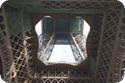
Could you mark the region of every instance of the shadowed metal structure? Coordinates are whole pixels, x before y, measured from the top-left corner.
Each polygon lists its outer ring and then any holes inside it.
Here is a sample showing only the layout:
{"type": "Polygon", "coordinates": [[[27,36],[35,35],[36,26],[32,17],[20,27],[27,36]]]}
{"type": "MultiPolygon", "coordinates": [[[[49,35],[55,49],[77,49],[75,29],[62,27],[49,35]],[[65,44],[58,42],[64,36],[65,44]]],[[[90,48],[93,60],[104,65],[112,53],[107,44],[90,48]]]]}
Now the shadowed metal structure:
{"type": "Polygon", "coordinates": [[[0,68],[0,72],[4,80],[8,83],[116,83],[122,80],[124,75],[125,67],[125,11],[124,7],[122,3],[116,0],[9,0],[4,2],[0,10],[0,68]],[[66,44],[70,45],[73,52],[73,55],[77,63],[69,63],[71,64],[63,63],[49,63],[48,60],[52,54],[53,46],[56,44],[62,44],[66,45],[66,44]],[[87,39],[85,39],[82,30],[87,27],[82,27],[84,23],[83,24],[83,20],[87,21],[91,28],[87,39]],[[35,25],[43,18],[42,26],[43,33],[38,37],[35,31],[35,25]]]}

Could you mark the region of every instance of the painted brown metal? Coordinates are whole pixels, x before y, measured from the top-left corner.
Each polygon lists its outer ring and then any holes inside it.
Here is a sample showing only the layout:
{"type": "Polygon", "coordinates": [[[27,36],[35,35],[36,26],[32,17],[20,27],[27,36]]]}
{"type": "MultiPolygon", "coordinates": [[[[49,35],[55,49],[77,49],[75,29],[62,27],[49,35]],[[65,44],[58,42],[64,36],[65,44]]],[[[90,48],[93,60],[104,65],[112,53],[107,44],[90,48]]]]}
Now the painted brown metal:
{"type": "MultiPolygon", "coordinates": [[[[86,21],[90,24],[91,28],[89,35],[87,39],[87,43],[88,59],[81,64],[75,67],[70,65],[62,64],[53,65],[49,66],[44,65],[39,59],[37,59],[38,42],[38,38],[35,31],[34,27],[36,23],[42,16],[36,16],[38,15],[38,11],[31,14],[31,10],[29,14],[29,15],[33,16],[32,19],[32,27],[27,31],[19,33],[11,36],[8,30],[9,27],[7,23],[8,18],[6,16],[6,5],[3,5],[0,12],[0,54],[3,70],[3,79],[9,83],[116,83],[122,79],[123,74],[124,70],[125,54],[125,21],[124,23],[125,17],[125,10],[122,4],[122,3],[119,2],[115,0],[96,0],[92,1],[88,0],[82,0],[86,3],[82,4],[74,0],[69,2],[65,1],[65,4],[63,3],[60,1],[53,0],[52,3],[50,1],[40,0],[45,4],[45,8],[50,8],[51,12],[48,12],[48,10],[42,12],[45,14],[47,13],[51,14],[55,14],[56,12],[57,11],[59,15],[63,13],[64,15],[67,14],[80,15],[84,17],[86,21]],[[92,59],[95,58],[96,66],[93,73],[92,71],[89,67],[89,64],[92,64],[91,59],[92,59]],[[91,9],[92,9],[100,13],[91,13],[91,9]],[[62,3],[66,9],[65,10],[67,11],[63,11],[64,7],[63,9],[62,3]],[[72,6],[73,8],[73,12],[69,10],[72,6]],[[82,12],[81,12],[77,10],[81,8],[82,12]],[[75,5],[75,4],[74,1],[78,3],[78,5],[75,5]],[[97,9],[101,10],[101,14],[98,10],[97,9]],[[87,15],[83,15],[86,14],[83,12],[87,12],[87,15]],[[53,8],[54,8],[59,10],[53,10],[53,8]]],[[[16,0],[11,0],[14,1],[18,1],[16,0]]],[[[41,10],[39,13],[41,13],[42,9],[41,10]]],[[[16,6],[18,5],[14,5],[12,6],[16,6]]],[[[32,12],[34,11],[36,10],[32,10],[32,12]]],[[[27,7],[28,8],[31,6],[27,7]]]]}

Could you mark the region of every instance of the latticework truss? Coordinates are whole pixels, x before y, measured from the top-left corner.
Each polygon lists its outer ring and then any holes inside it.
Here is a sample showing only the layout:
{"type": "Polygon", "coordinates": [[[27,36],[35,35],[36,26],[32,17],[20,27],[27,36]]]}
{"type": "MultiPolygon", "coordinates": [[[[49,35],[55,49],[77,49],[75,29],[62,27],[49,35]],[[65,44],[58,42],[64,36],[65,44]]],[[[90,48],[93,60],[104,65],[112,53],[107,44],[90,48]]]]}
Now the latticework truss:
{"type": "MultiPolygon", "coordinates": [[[[116,0],[73,0],[65,1],[67,0],[38,0],[34,1],[28,0],[26,1],[22,0],[21,2],[17,0],[9,0],[2,5],[0,11],[0,68],[0,72],[4,80],[8,83],[116,83],[123,79],[125,68],[125,10],[123,4],[116,0]],[[35,31],[35,26],[38,21],[45,15],[50,15],[55,18],[66,17],[68,16],[67,20],[75,16],[82,16],[88,22],[91,27],[90,32],[88,36],[86,45],[87,53],[87,59],[80,64],[76,66],[65,64],[56,64],[47,66],[43,62],[39,60],[37,55],[39,51],[38,37],[35,31]],[[29,20],[25,19],[24,17],[31,19],[29,20]]],[[[83,47],[81,42],[77,41],[77,36],[74,37],[77,44],[82,51],[84,51],[83,47]]],[[[49,38],[44,43],[40,50],[44,50],[46,47],[46,43],[51,39],[49,38]]],[[[52,37],[52,33],[51,35],[46,37],[52,37]]]]}

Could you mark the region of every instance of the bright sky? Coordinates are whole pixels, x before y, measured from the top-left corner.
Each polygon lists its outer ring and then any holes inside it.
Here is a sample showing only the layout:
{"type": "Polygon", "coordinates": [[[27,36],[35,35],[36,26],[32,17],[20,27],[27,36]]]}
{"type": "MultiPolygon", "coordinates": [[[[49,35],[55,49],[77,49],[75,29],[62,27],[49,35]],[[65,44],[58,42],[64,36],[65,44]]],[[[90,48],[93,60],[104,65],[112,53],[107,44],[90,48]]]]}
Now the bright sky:
{"type": "MultiPolygon", "coordinates": [[[[66,50],[58,49],[58,54],[59,53],[63,53],[62,52],[66,53],[65,56],[60,60],[64,60],[62,61],[66,60],[64,59],[68,57],[69,59],[69,55],[72,56],[69,54],[72,54],[70,50],[66,50]]],[[[66,48],[71,49],[69,46],[60,46],[56,45],[54,49],[56,48],[66,48]]],[[[60,56],[55,55],[55,50],[53,53],[53,56],[56,56],[58,58],[57,61],[59,61],[59,59],[60,56]]],[[[87,34],[87,33],[89,30],[89,28],[86,28],[84,31],[85,34],[87,34]]],[[[0,5],[5,1],[7,0],[0,0],[0,5]]],[[[1,79],[0,78],[0,83],[7,83],[5,82],[1,79]]],[[[125,4],[125,0],[119,0],[122,2],[125,4]]],[[[125,83],[125,78],[124,80],[119,83],[125,83]]],[[[85,26],[88,27],[88,25],[89,24],[85,23],[85,26]]],[[[53,58],[55,57],[53,57],[49,60],[52,61],[53,61],[53,58]]],[[[75,61],[72,59],[74,58],[70,59],[70,61],[73,60],[71,61],[75,61]]],[[[38,29],[40,30],[37,29],[40,34],[39,30],[40,31],[42,30],[38,29]]],[[[40,24],[37,26],[42,26],[40,24]]],[[[86,35],[86,36],[87,36],[88,35],[86,35]]],[[[57,50],[57,49],[56,49],[56,50],[57,50]]]]}
{"type": "Polygon", "coordinates": [[[56,62],[65,63],[63,62],[68,63],[75,63],[75,58],[73,56],[72,49],[71,51],[71,46],[69,45],[55,45],[51,56],[49,60],[49,62],[56,62]],[[62,55],[63,55],[63,56],[62,57],[62,55]],[[56,57],[56,58],[55,59],[55,57],[56,57]]]}

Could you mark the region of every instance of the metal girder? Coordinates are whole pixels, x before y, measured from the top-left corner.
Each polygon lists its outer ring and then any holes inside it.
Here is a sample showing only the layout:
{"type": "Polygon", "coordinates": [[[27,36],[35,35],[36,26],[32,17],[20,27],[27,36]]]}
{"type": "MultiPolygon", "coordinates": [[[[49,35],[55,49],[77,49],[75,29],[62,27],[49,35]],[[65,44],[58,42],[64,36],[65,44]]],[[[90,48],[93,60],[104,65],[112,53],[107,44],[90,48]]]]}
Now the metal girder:
{"type": "MultiPolygon", "coordinates": [[[[36,2],[47,1],[51,1],[49,0],[33,0],[35,1],[31,0],[21,0],[23,1],[17,0],[9,0],[7,1],[18,2],[25,2],[23,3],[27,2],[34,3],[32,2],[36,2]]],[[[109,1],[107,2],[114,1],[118,1],[116,0],[67,0],[70,1],[89,1],[87,2],[91,1],[89,2],[94,1],[98,2],[98,1],[102,2],[106,2],[109,1]]],[[[66,0],[50,0],[53,1],[68,1],[66,0]]]]}
{"type": "MultiPolygon", "coordinates": [[[[55,13],[56,12],[60,14],[61,13],[70,12],[65,14],[67,14],[71,13],[72,14],[74,12],[80,14],[84,14],[85,11],[89,14],[93,14],[91,9],[95,12],[103,11],[101,10],[104,9],[104,12],[103,12],[99,15],[100,17],[97,16],[92,24],[91,30],[87,40],[87,50],[89,55],[88,59],[83,62],[83,63],[76,67],[70,66],[72,65],[67,65],[59,64],[51,66],[45,66],[42,62],[37,59],[38,45],[38,38],[36,34],[34,29],[31,29],[36,25],[32,25],[31,28],[24,32],[19,33],[15,35],[11,35],[8,31],[9,25],[6,23],[8,19],[6,15],[5,16],[6,11],[4,11],[3,10],[1,16],[5,19],[1,21],[1,17],[0,18],[0,56],[2,60],[3,67],[4,79],[9,83],[37,83],[41,82],[46,83],[50,82],[53,83],[102,83],[117,83],[121,77],[124,68],[125,42],[125,18],[124,16],[125,12],[122,4],[119,2],[112,0],[113,1],[105,0],[101,1],[95,0],[93,2],[89,0],[90,1],[83,0],[88,3],[85,3],[80,6],[85,5],[82,9],[79,8],[81,7],[76,5],[72,7],[76,9],[75,10],[71,9],[72,4],[67,5],[65,6],[66,10],[62,9],[61,6],[59,6],[63,3],[59,3],[60,5],[57,5],[57,3],[54,3],[54,6],[50,3],[41,3],[44,4],[46,8],[50,8],[50,10],[45,9],[47,12],[43,11],[44,13],[51,11],[50,13],[55,13]],[[88,65],[88,64],[92,64],[91,59],[93,59],[96,58],[96,68],[93,72],[88,65]],[[80,13],[81,9],[83,12],[84,13],[80,13]],[[100,10],[98,11],[95,10],[98,9],[100,10]],[[78,9],[76,8],[79,7],[78,9]],[[73,12],[70,11],[72,10],[73,12]],[[95,50],[92,49],[97,49],[95,50]],[[52,6],[52,10],[51,9],[52,6]]],[[[36,5],[32,7],[24,3],[24,5],[22,4],[17,4],[13,3],[15,4],[3,4],[2,9],[12,7],[12,10],[15,6],[19,11],[26,10],[29,15],[31,14],[28,10],[32,11],[32,12],[36,13],[35,9],[36,5]]],[[[11,8],[10,10],[6,10],[9,12],[11,12],[11,8]]],[[[13,0],[8,0],[11,1],[13,0]]]]}

